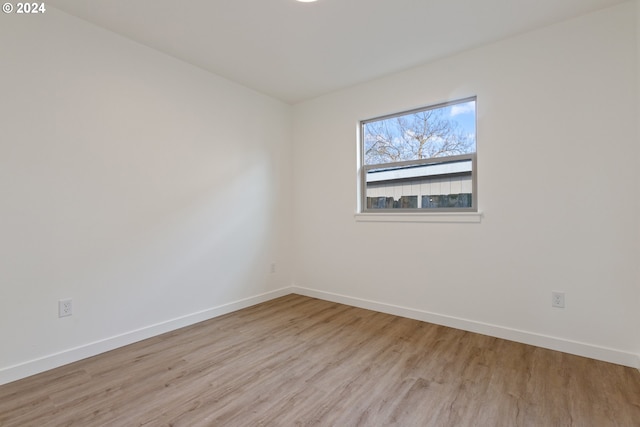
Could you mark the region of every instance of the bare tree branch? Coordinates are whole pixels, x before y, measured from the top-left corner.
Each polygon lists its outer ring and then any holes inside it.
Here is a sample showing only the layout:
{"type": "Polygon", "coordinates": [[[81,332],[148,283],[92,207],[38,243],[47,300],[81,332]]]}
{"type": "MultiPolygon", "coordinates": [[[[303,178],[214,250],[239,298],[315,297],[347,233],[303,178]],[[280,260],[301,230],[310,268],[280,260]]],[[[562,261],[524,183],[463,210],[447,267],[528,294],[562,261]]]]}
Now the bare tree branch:
{"type": "Polygon", "coordinates": [[[468,136],[461,130],[456,122],[443,115],[443,109],[431,109],[408,115],[367,123],[365,127],[364,143],[365,155],[365,164],[376,164],[448,156],[468,153],[474,151],[474,140],[468,136]]]}

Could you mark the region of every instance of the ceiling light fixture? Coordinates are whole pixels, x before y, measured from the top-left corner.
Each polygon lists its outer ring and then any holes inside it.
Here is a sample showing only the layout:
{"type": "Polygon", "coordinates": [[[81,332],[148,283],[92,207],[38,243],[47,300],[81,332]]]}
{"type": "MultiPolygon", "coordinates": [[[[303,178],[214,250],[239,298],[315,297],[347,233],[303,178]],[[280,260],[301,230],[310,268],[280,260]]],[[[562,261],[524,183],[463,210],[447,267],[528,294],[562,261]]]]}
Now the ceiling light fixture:
{"type": "Polygon", "coordinates": [[[296,0],[299,2],[306,2],[304,3],[310,2],[314,2],[318,0],[296,0]]]}

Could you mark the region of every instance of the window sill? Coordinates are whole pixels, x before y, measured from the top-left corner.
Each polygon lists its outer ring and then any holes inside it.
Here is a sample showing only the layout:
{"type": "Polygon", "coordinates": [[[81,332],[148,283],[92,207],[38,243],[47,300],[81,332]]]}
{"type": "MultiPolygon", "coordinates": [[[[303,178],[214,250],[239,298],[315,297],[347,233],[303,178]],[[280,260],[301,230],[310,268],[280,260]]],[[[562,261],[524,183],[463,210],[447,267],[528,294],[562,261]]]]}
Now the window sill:
{"type": "Polygon", "coordinates": [[[357,222],[415,222],[426,223],[480,223],[483,216],[483,212],[440,212],[418,213],[410,213],[405,212],[401,213],[356,213],[354,216],[357,222]]]}

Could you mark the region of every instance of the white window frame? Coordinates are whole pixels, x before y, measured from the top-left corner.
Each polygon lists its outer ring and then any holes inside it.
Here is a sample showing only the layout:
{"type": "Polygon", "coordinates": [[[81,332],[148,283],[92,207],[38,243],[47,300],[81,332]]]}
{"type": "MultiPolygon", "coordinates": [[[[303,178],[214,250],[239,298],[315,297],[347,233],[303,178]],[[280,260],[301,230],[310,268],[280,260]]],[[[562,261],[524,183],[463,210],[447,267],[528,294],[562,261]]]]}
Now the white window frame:
{"type": "MultiPolygon", "coordinates": [[[[477,104],[477,96],[465,98],[377,117],[360,121],[358,136],[358,202],[356,220],[361,221],[383,221],[420,222],[480,222],[482,215],[479,211],[478,204],[477,155],[478,148],[476,139],[475,152],[467,154],[387,163],[371,165],[365,165],[364,133],[365,125],[369,123],[430,110],[443,108],[454,105],[473,101],[477,104]],[[373,170],[391,170],[395,168],[443,165],[467,162],[471,162],[471,207],[461,208],[367,208],[367,174],[373,170]]],[[[477,108],[475,118],[477,130],[477,108]]]]}

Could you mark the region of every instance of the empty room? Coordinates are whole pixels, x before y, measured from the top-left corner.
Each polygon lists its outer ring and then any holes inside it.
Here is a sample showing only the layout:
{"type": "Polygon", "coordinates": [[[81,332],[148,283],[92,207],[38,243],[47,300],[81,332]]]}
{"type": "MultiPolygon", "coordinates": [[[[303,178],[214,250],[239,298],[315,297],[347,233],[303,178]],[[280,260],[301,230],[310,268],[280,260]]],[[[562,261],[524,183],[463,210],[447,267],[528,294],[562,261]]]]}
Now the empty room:
{"type": "Polygon", "coordinates": [[[55,0],[24,4],[8,0],[0,20],[0,426],[581,426],[640,426],[640,0],[224,0],[172,2],[165,0],[55,0]]]}

